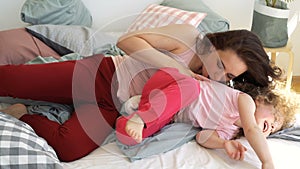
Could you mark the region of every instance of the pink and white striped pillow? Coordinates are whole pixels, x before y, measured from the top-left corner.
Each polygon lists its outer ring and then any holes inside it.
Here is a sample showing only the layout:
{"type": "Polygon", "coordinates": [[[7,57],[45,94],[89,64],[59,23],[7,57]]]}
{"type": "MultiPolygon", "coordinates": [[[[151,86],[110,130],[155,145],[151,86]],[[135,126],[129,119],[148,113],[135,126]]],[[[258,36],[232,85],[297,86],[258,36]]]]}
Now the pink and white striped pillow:
{"type": "Polygon", "coordinates": [[[127,32],[130,32],[143,29],[145,28],[149,28],[165,26],[169,24],[189,24],[195,26],[196,28],[205,17],[206,13],[193,12],[165,6],[155,4],[151,4],[137,17],[128,29],[127,32]]]}

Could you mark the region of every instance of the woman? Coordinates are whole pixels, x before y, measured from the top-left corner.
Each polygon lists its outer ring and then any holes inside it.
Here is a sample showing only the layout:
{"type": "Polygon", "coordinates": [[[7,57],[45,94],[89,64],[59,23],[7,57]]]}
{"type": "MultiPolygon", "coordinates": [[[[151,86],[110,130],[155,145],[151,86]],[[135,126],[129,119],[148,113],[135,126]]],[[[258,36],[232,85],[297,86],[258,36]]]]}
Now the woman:
{"type": "Polygon", "coordinates": [[[178,69],[181,73],[195,77],[199,74],[209,78],[214,72],[209,75],[207,67],[212,65],[205,65],[205,55],[210,52],[220,57],[221,63],[216,63],[220,69],[224,69],[224,73],[226,77],[226,81],[234,80],[252,83],[261,86],[267,86],[270,82],[269,76],[274,79],[280,79],[281,71],[279,67],[271,67],[269,58],[266,53],[258,37],[248,30],[237,30],[210,34],[206,34],[204,38],[198,38],[202,36],[196,28],[190,25],[180,25],[177,24],[164,27],[139,31],[131,33],[121,37],[117,45],[130,56],[145,63],[147,63],[156,67],[173,67],[178,69]],[[161,49],[183,57],[181,60],[185,64],[180,64],[164,54],[158,51],[161,49]],[[215,52],[212,48],[215,48],[215,52]]]}
{"type": "Polygon", "coordinates": [[[40,100],[74,105],[75,111],[67,121],[61,125],[46,118],[38,115],[28,115],[25,108],[15,107],[20,113],[13,111],[14,107],[9,108],[6,112],[16,117],[30,125],[38,135],[46,139],[49,144],[53,147],[61,161],[72,161],[80,158],[88,154],[99,146],[113,129],[119,113],[118,111],[122,103],[132,96],[140,94],[144,85],[158,67],[175,67],[182,73],[199,79],[198,74],[211,78],[207,72],[218,75],[223,66],[227,81],[244,73],[246,80],[262,86],[269,85],[268,75],[274,79],[278,78],[280,73],[277,68],[272,68],[269,64],[269,60],[258,38],[249,31],[243,30],[232,31],[206,35],[216,47],[217,52],[211,52],[215,50],[209,45],[204,45],[209,41],[201,40],[196,29],[188,25],[172,25],[164,27],[146,30],[122,36],[117,45],[130,56],[105,57],[101,55],[95,55],[82,60],[36,65],[12,65],[0,66],[0,96],[8,96],[26,99],[40,100]],[[190,50],[190,46],[197,49],[206,60],[210,69],[205,69],[206,65],[195,54],[195,50],[190,50]],[[214,57],[216,53],[220,55],[221,61],[214,57]],[[253,70],[258,70],[254,77],[253,70]]]}

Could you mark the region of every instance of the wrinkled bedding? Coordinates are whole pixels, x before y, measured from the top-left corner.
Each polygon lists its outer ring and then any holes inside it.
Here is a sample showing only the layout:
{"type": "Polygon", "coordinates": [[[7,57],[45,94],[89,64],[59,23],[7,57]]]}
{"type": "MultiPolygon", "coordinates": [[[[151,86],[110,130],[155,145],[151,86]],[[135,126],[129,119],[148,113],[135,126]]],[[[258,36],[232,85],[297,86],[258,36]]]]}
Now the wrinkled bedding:
{"type": "MultiPolygon", "coordinates": [[[[162,131],[151,137],[143,141],[143,143],[133,147],[128,147],[117,142],[114,132],[109,136],[104,144],[89,155],[79,160],[68,163],[62,163],[63,167],[67,169],[82,168],[82,169],[91,168],[103,168],[107,169],[111,168],[115,169],[120,168],[173,168],[181,168],[185,169],[192,168],[238,168],[249,169],[260,168],[260,163],[252,149],[244,138],[239,139],[248,149],[245,161],[236,161],[229,159],[223,150],[214,150],[206,149],[198,145],[194,140],[194,136],[199,130],[192,127],[186,124],[176,123],[165,126],[162,131]]],[[[268,142],[277,168],[298,168],[299,164],[297,157],[300,155],[300,130],[299,121],[292,127],[274,134],[269,137],[268,142]]],[[[17,102],[27,104],[29,113],[35,113],[43,115],[52,120],[61,123],[67,120],[72,110],[72,106],[52,103],[27,100],[19,100],[15,98],[0,97],[0,108],[17,102]]],[[[78,59],[82,59],[82,56],[77,53],[70,53],[61,57],[37,57],[26,64],[33,64],[55,62],[78,59]]],[[[105,55],[120,55],[124,54],[114,44],[108,47],[99,48],[105,55]]],[[[2,124],[6,124],[6,119],[4,119],[2,124]]]]}
{"type": "MultiPolygon", "coordinates": [[[[119,148],[115,142],[107,144],[97,149],[87,156],[79,160],[69,163],[63,163],[64,169],[97,169],[101,168],[110,169],[122,169],[126,168],[137,169],[186,169],[261,169],[261,164],[256,155],[244,137],[238,140],[248,149],[245,155],[244,161],[238,161],[230,159],[226,154],[224,150],[216,149],[207,149],[200,146],[193,140],[177,148],[167,152],[154,155],[143,159],[130,162],[128,159],[119,148]]],[[[294,142],[286,140],[276,139],[268,139],[268,143],[277,169],[299,169],[299,164],[300,146],[299,142],[294,142]]]]}
{"type": "MultiPolygon", "coordinates": [[[[122,144],[117,141],[114,132],[109,136],[106,141],[103,145],[115,142],[125,156],[132,162],[138,160],[152,156],[158,154],[165,153],[169,151],[173,150],[194,139],[196,133],[201,129],[194,128],[190,125],[181,123],[174,123],[164,127],[160,132],[153,136],[144,140],[141,144],[134,146],[130,147],[122,144]]],[[[0,97],[0,102],[5,103],[13,104],[14,103],[23,103],[31,106],[28,106],[28,111],[31,113],[37,113],[43,115],[47,117],[51,120],[61,123],[68,119],[69,116],[73,109],[68,105],[64,105],[53,103],[20,99],[11,98],[7,97],[0,97]]],[[[283,130],[273,134],[268,138],[275,138],[280,139],[300,142],[300,121],[298,117],[295,125],[290,128],[283,130]]],[[[28,62],[27,64],[31,64],[46,63],[63,61],[70,60],[82,59],[82,57],[76,53],[72,53],[62,57],[58,60],[52,57],[38,57],[33,60],[28,62]]],[[[116,50],[113,47],[112,50],[116,50]]]]}

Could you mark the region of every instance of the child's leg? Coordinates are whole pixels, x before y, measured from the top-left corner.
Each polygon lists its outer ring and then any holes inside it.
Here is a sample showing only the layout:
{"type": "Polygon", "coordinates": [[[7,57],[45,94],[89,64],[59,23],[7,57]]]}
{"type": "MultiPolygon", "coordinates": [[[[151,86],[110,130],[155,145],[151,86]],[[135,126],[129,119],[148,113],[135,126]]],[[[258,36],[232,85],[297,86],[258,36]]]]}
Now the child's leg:
{"type": "Polygon", "coordinates": [[[144,138],[149,136],[153,134],[159,130],[164,126],[169,123],[174,115],[182,108],[186,106],[191,103],[194,99],[198,97],[199,93],[199,83],[195,80],[190,77],[180,74],[176,69],[168,68],[159,70],[159,71],[152,76],[148,81],[144,87],[142,94],[141,100],[138,111],[134,115],[129,117],[129,120],[125,117],[118,118],[116,127],[117,131],[117,136],[120,141],[125,144],[129,145],[133,145],[139,142],[144,138]]]}

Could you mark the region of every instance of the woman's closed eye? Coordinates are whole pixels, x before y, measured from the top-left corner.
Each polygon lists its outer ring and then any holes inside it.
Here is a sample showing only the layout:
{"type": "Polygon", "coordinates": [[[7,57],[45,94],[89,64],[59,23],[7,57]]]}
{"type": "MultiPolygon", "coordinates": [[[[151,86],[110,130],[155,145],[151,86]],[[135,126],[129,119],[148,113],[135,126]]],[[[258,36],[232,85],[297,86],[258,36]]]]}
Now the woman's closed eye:
{"type": "Polygon", "coordinates": [[[227,76],[228,80],[231,80],[235,78],[237,76],[234,76],[234,75],[230,73],[226,73],[226,78],[227,76]]]}
{"type": "Polygon", "coordinates": [[[218,59],[217,62],[217,67],[224,70],[225,68],[225,67],[222,61],[220,60],[222,59],[218,59]]]}
{"type": "MultiPolygon", "coordinates": [[[[218,69],[219,68],[225,70],[225,66],[223,62],[222,62],[220,58],[217,62],[218,69]]],[[[228,81],[234,79],[236,76],[231,73],[226,73],[227,82],[228,81]]]]}

